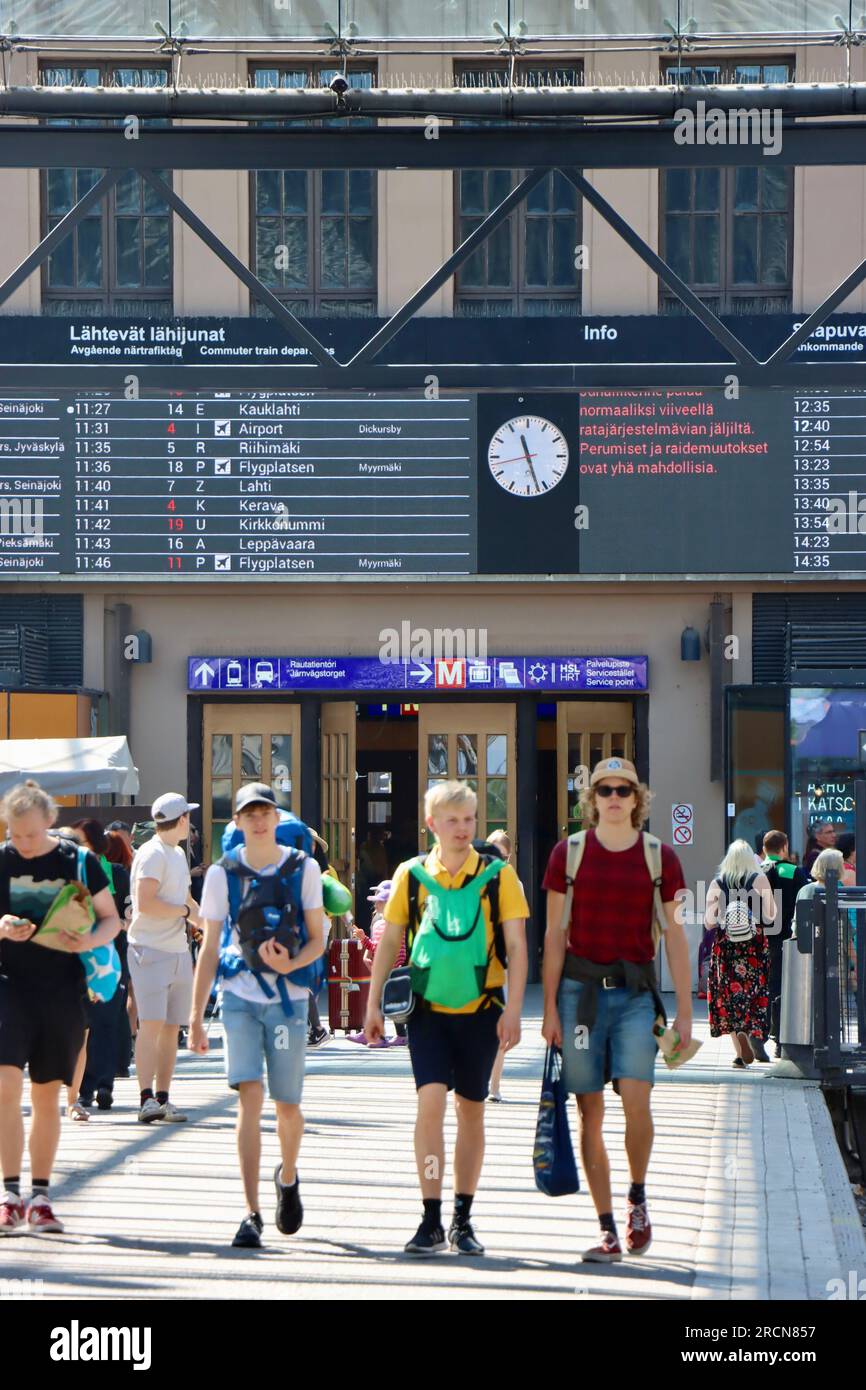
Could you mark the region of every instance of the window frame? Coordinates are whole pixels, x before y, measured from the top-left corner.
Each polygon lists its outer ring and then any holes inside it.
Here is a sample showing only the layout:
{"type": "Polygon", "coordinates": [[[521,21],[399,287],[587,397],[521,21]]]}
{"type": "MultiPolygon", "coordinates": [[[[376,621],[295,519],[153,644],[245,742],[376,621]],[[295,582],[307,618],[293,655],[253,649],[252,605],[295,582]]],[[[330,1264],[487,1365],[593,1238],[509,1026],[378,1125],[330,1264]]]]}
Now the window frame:
{"type": "MultiPolygon", "coordinates": [[[[753,166],[720,167],[719,234],[720,283],[715,284],[687,281],[688,286],[718,315],[737,315],[737,304],[747,301],[785,300],[785,304],[774,305],[768,312],[790,313],[793,297],[795,172],[793,168],[786,169],[788,185],[788,204],[786,212],[777,215],[786,219],[786,280],[781,284],[757,283],[753,285],[734,283],[734,270],[735,184],[737,167],[767,167],[762,164],[753,166]]],[[[733,83],[735,69],[743,67],[787,66],[790,81],[795,81],[796,61],[793,55],[785,53],[776,57],[744,55],[707,56],[681,66],[720,68],[718,83],[733,83]]],[[[658,236],[659,254],[667,262],[667,241],[666,170],[660,170],[658,182],[658,236]]],[[[659,280],[658,289],[658,313],[667,314],[688,311],[675,294],[659,280]]],[[[696,222],[704,216],[691,208],[687,214],[689,225],[690,263],[695,241],[696,222]]],[[[661,64],[660,72],[661,84],[668,86],[667,74],[678,66],[678,59],[672,59],[661,64]]],[[[744,84],[743,106],[748,107],[748,84],[744,84]]],[[[752,304],[749,313],[764,312],[759,306],[752,304]]],[[[689,171],[710,166],[688,165],[689,171]]],[[[759,227],[764,213],[759,209],[757,214],[759,227]]]]}
{"type": "MultiPolygon", "coordinates": [[[[268,289],[299,318],[377,317],[379,303],[379,203],[377,170],[370,171],[372,179],[371,217],[373,282],[368,289],[338,289],[321,286],[322,173],[327,172],[352,172],[311,169],[303,171],[308,179],[307,237],[310,275],[307,287],[300,286],[283,289],[268,285],[268,289]],[[362,304],[371,300],[373,306],[356,315],[347,314],[343,306],[350,304],[362,304]],[[309,308],[298,307],[298,301],[307,301],[309,308]]],[[[248,82],[253,85],[256,71],[296,72],[302,70],[313,80],[325,72],[333,72],[337,64],[333,61],[293,62],[282,56],[270,62],[259,59],[249,61],[247,67],[248,82]]],[[[250,169],[248,183],[248,205],[249,267],[260,279],[257,254],[256,170],[250,169]]],[[[378,67],[375,61],[359,61],[348,65],[347,74],[370,73],[373,87],[377,84],[378,67]]],[[[270,311],[251,292],[249,303],[251,316],[269,315],[270,311]]],[[[280,174],[291,170],[291,165],[279,170],[280,174]]]]}
{"type": "MultiPolygon", "coordinates": [[[[174,313],[174,222],[172,208],[167,208],[168,228],[168,289],[122,286],[117,283],[117,250],[115,228],[117,220],[135,215],[142,237],[144,213],[132,214],[117,212],[117,184],[108,191],[99,208],[102,269],[102,288],[57,287],[49,284],[49,257],[40,266],[41,312],[51,314],[51,305],[69,302],[82,306],[99,306],[93,316],[118,317],[117,306],[131,300],[142,301],[166,307],[161,317],[171,317],[174,313]]],[[[44,82],[45,73],[60,68],[97,68],[102,86],[114,86],[114,73],[125,67],[165,73],[171,80],[171,65],[150,61],[70,57],[60,61],[45,58],[39,61],[39,81],[44,82]]],[[[40,228],[43,239],[49,232],[48,169],[40,169],[40,228]]],[[[74,230],[70,235],[74,258],[77,244],[74,230]]]]}
{"type": "MultiPolygon", "coordinates": [[[[552,222],[557,214],[528,214],[526,198],[510,216],[512,282],[510,288],[492,287],[462,287],[460,268],[454,273],[453,316],[463,318],[499,317],[576,318],[583,314],[583,292],[585,268],[581,269],[574,288],[531,286],[526,284],[526,238],[525,231],[527,219],[542,216],[552,222]],[[526,301],[555,300],[572,306],[571,311],[562,315],[526,313],[526,301]],[[511,304],[511,313],[503,315],[465,313],[465,306],[492,301],[511,304]]],[[[535,61],[524,61],[516,65],[516,73],[546,69],[552,73],[567,66],[577,73],[580,86],[584,83],[585,67],[584,58],[563,58],[542,64],[535,61]]],[[[470,73],[509,73],[508,61],[492,61],[481,68],[477,61],[454,62],[453,79],[455,88],[462,86],[461,78],[470,73]]],[[[453,248],[457,248],[463,240],[461,228],[460,181],[461,170],[455,170],[453,178],[453,248]]],[[[576,246],[583,244],[583,198],[575,189],[576,246]]],[[[511,170],[512,188],[526,175],[526,170],[511,170]]],[[[490,169],[482,169],[486,178],[490,169]]]]}

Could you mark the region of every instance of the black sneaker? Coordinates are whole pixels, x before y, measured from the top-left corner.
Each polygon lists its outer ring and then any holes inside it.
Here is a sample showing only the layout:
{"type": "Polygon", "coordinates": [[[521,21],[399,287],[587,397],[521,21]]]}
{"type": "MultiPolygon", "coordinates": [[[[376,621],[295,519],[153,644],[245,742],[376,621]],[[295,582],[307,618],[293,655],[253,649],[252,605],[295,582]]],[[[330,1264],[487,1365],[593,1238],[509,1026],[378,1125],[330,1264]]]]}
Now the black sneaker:
{"type": "Polygon", "coordinates": [[[113,1093],[107,1089],[98,1089],[96,1095],[96,1104],[99,1110],[107,1110],[111,1109],[113,1102],[113,1093]]]}
{"type": "Polygon", "coordinates": [[[300,1198],[298,1176],[291,1187],[284,1186],[280,1180],[282,1164],[278,1164],[274,1173],[274,1180],[277,1198],[277,1204],[275,1216],[275,1223],[280,1233],[287,1235],[295,1234],[300,1228],[303,1222],[303,1208],[300,1198]]]}
{"type": "Polygon", "coordinates": [[[310,1030],[308,1034],[307,1046],[312,1049],[317,1049],[328,1043],[332,1039],[332,1035],[325,1027],[321,1027],[317,1030],[310,1030]]]}
{"type": "Polygon", "coordinates": [[[415,1235],[404,1247],[404,1253],[416,1255],[431,1255],[443,1252],[448,1248],[448,1243],[442,1226],[430,1227],[423,1220],[415,1235]]]}
{"type": "Polygon", "coordinates": [[[481,1256],[485,1254],[484,1248],[476,1238],[471,1224],[467,1222],[461,1226],[452,1225],[449,1231],[448,1236],[451,1251],[465,1255],[481,1256]]]}
{"type": "Polygon", "coordinates": [[[261,1233],[264,1225],[258,1212],[248,1214],[242,1221],[232,1242],[232,1246],[238,1248],[262,1248],[261,1233]]]}

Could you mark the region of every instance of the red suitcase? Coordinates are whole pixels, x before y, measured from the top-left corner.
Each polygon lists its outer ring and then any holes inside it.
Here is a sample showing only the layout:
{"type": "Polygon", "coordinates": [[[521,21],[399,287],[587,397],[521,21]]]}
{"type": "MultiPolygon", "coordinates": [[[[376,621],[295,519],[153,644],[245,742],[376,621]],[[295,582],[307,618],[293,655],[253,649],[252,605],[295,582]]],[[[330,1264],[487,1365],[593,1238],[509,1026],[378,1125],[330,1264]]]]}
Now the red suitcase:
{"type": "Polygon", "coordinates": [[[329,1023],[332,1031],[342,1030],[348,1033],[362,1030],[367,1006],[370,984],[370,968],[363,962],[364,945],[353,939],[332,941],[328,953],[328,995],[329,1023]]]}

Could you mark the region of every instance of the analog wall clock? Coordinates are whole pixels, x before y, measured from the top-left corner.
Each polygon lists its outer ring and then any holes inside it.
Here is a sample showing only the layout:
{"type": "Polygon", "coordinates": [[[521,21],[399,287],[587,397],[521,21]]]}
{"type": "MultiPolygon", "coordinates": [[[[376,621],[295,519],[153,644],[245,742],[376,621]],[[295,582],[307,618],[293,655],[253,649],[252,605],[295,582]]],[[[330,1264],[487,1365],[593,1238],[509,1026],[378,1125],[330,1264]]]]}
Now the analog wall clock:
{"type": "Polygon", "coordinates": [[[495,481],[508,493],[516,497],[531,498],[544,495],[552,490],[565,476],[569,460],[568,445],[560,429],[542,416],[529,414],[516,416],[499,427],[492,436],[488,449],[488,464],[495,481]]]}

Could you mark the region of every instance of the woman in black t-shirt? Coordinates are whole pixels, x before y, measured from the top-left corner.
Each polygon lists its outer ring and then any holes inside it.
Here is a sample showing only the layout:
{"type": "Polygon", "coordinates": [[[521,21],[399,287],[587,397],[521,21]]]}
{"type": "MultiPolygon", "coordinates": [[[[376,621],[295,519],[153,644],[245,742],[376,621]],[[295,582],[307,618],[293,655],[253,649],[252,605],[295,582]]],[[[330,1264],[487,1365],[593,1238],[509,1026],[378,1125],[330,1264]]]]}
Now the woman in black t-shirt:
{"type": "Polygon", "coordinates": [[[0,847],[0,1100],[5,1114],[22,1103],[24,1067],[29,1067],[32,1116],[29,1144],[33,1190],[26,1206],[20,1193],[23,1128],[16,1116],[14,1132],[4,1134],[3,1190],[0,1199],[0,1235],[14,1234],[18,1230],[63,1231],[49,1201],[48,1187],[59,1138],[58,1111],[61,1084],[71,1085],[76,1062],[84,1039],[86,988],[81,952],[112,941],[120,926],[105,874],[95,856],[87,853],[85,871],[97,918],[92,931],[84,937],[61,931],[59,938],[63,949],[42,948],[32,940],[56,895],[65,884],[78,879],[77,847],[49,833],[57,814],[53,801],[32,779],[8,792],[0,807],[0,816],[8,824],[9,840],[0,847]]]}

